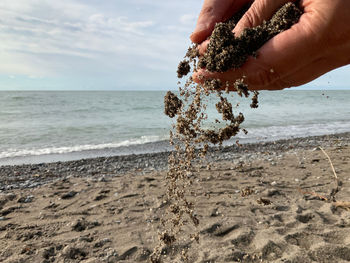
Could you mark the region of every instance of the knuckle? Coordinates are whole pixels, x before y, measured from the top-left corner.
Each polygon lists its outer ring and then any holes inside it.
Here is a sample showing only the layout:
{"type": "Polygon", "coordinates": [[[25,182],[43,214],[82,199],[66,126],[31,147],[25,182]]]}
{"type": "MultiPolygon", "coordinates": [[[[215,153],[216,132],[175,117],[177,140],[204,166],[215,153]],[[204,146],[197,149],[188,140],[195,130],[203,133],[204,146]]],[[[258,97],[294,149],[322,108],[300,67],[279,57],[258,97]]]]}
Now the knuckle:
{"type": "Polygon", "coordinates": [[[253,4],[250,8],[245,14],[243,20],[244,27],[246,27],[251,28],[256,26],[260,24],[259,14],[255,5],[253,4]]]}
{"type": "Polygon", "coordinates": [[[287,88],[291,88],[289,87],[293,86],[290,82],[282,79],[277,79],[274,83],[270,85],[271,89],[279,90],[287,88]]]}
{"type": "Polygon", "coordinates": [[[270,85],[271,85],[279,79],[278,75],[272,72],[271,73],[271,69],[261,68],[257,70],[256,70],[255,74],[251,77],[250,81],[252,85],[256,86],[260,86],[267,87],[270,85]]]}
{"type": "Polygon", "coordinates": [[[251,78],[249,82],[254,86],[260,87],[261,89],[274,90],[280,90],[282,89],[291,87],[293,83],[287,79],[281,78],[279,74],[270,68],[269,69],[265,68],[260,68],[262,69],[257,70],[255,74],[251,78]]]}
{"type": "Polygon", "coordinates": [[[211,6],[203,6],[203,7],[200,13],[201,16],[207,16],[212,14],[213,12],[213,7],[211,6]]]}
{"type": "Polygon", "coordinates": [[[242,20],[242,26],[245,28],[250,28],[254,26],[254,17],[251,12],[246,12],[242,20]]]}
{"type": "Polygon", "coordinates": [[[279,89],[289,88],[294,86],[298,86],[298,81],[297,83],[296,78],[294,74],[292,75],[286,76],[282,78],[281,77],[277,78],[275,82],[279,89]]]}

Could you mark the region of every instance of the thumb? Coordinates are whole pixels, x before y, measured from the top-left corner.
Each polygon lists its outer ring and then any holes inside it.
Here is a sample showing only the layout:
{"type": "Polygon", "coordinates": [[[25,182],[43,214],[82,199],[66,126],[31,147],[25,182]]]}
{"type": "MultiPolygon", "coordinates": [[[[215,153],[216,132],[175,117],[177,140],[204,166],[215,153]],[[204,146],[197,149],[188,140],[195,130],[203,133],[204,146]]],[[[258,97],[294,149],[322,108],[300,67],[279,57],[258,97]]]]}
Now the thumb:
{"type": "Polygon", "coordinates": [[[294,2],[296,1],[284,0],[277,0],[273,1],[267,0],[257,0],[253,2],[253,3],[237,24],[233,31],[238,37],[241,34],[245,28],[251,28],[260,25],[265,21],[269,20],[278,9],[288,2],[294,2]]]}
{"type": "Polygon", "coordinates": [[[229,18],[235,13],[242,8],[243,5],[250,1],[248,0],[205,0],[198,18],[196,26],[193,32],[190,37],[192,42],[198,44],[202,42],[209,37],[214,28],[215,24],[219,22],[223,22],[229,18]]]}

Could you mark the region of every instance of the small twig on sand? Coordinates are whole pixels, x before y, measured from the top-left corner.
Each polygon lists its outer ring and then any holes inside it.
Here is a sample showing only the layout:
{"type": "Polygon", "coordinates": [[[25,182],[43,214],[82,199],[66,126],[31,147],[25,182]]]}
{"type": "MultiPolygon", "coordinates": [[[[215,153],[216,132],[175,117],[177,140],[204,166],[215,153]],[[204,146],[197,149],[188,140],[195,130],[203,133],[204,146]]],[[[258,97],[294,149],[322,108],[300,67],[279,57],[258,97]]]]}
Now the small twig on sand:
{"type": "Polygon", "coordinates": [[[338,201],[336,201],[335,196],[338,192],[339,192],[341,183],[339,180],[333,164],[331,159],[325,150],[321,147],[319,147],[319,148],[328,159],[334,175],[336,187],[332,189],[329,195],[329,197],[323,195],[317,194],[319,193],[313,192],[303,191],[303,190],[299,188],[299,192],[303,194],[304,195],[310,195],[318,198],[323,201],[330,202],[332,202],[336,208],[339,207],[349,210],[350,210],[350,202],[338,201]]]}
{"type": "Polygon", "coordinates": [[[331,159],[325,150],[320,146],[319,147],[319,148],[328,159],[329,162],[333,172],[335,179],[335,184],[336,184],[335,188],[331,189],[330,196],[330,198],[328,198],[334,202],[337,200],[335,200],[335,196],[339,191],[340,183],[336,172],[333,164],[331,159]]]}
{"type": "Polygon", "coordinates": [[[338,176],[337,175],[334,167],[330,157],[329,156],[326,152],[322,147],[319,147],[319,148],[324,154],[328,159],[332,169],[334,176],[336,179],[337,180],[338,180],[338,176]]]}
{"type": "Polygon", "coordinates": [[[329,198],[325,196],[318,194],[315,192],[304,191],[300,188],[298,188],[298,190],[301,194],[305,195],[309,195],[319,198],[320,200],[328,202],[329,200],[329,198]]]}
{"type": "Polygon", "coordinates": [[[339,207],[347,210],[350,211],[350,202],[344,201],[338,201],[333,203],[336,208],[337,208],[339,207]]]}

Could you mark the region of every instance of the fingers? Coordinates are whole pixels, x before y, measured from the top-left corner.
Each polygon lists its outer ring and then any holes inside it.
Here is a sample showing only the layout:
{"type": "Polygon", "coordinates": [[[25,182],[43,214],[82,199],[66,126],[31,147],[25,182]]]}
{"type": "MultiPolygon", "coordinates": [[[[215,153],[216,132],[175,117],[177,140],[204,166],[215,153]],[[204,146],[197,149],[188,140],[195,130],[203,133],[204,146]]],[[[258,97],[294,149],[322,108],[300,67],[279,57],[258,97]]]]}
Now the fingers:
{"type": "Polygon", "coordinates": [[[200,55],[202,55],[206,52],[209,42],[209,40],[207,40],[203,41],[199,46],[198,44],[198,50],[200,55]]]}
{"type": "MultiPolygon", "coordinates": [[[[288,76],[283,77],[283,82],[285,87],[299,86],[307,83],[317,78],[333,69],[337,68],[341,66],[343,66],[334,61],[333,62],[331,58],[322,57],[322,58],[317,59],[305,66],[295,72],[291,72],[288,76]]],[[[275,86],[278,86],[277,82],[276,84],[272,84],[275,86]]]]}
{"type": "Polygon", "coordinates": [[[243,5],[250,1],[248,0],[205,0],[194,30],[190,37],[193,43],[200,43],[207,39],[210,35],[213,30],[216,23],[224,21],[230,17],[236,12],[241,9],[243,5]]]}
{"type": "Polygon", "coordinates": [[[202,83],[207,79],[218,79],[222,81],[222,83],[224,83],[229,82],[227,83],[234,85],[232,84],[236,81],[234,80],[240,79],[244,75],[244,71],[241,69],[233,69],[226,72],[221,73],[217,72],[210,72],[204,69],[199,69],[192,75],[193,81],[197,82],[198,83],[202,83]]]}
{"type": "MultiPolygon", "coordinates": [[[[237,24],[233,31],[236,35],[240,35],[245,28],[251,28],[262,24],[263,21],[266,21],[270,19],[276,11],[286,3],[292,1],[288,0],[273,0],[275,1],[267,0],[257,0],[253,2],[253,3],[246,13],[244,15],[237,24]]],[[[295,0],[294,1],[291,2],[295,2],[295,0]]]]}
{"type": "MultiPolygon", "coordinates": [[[[267,87],[265,86],[254,86],[254,90],[280,90],[285,88],[296,87],[310,82],[333,69],[340,66],[332,62],[328,59],[324,58],[319,58],[307,65],[302,68],[292,72],[287,76],[283,77],[282,79],[278,79],[267,87]]],[[[231,86],[231,90],[235,90],[232,88],[231,86]]],[[[251,87],[248,88],[251,89],[251,87]]]]}
{"type": "MultiPolygon", "coordinates": [[[[310,21],[312,21],[312,14],[304,13],[301,17],[299,22],[287,30],[279,34],[266,43],[258,52],[258,56],[256,59],[251,57],[241,68],[234,70],[230,70],[223,73],[212,73],[204,71],[198,71],[194,78],[195,81],[202,82],[198,75],[202,75],[206,78],[218,78],[224,82],[228,81],[233,84],[235,80],[245,76],[245,81],[251,90],[268,89],[284,89],[282,88],[304,84],[305,77],[299,77],[294,80],[291,76],[297,72],[304,69],[313,62],[322,58],[323,54],[319,52],[321,44],[317,42],[318,37],[310,25],[310,21]]],[[[310,74],[311,80],[316,73],[310,74]]],[[[318,69],[315,66],[315,73],[318,69]]],[[[306,71],[305,75],[309,74],[306,71]]]]}
{"type": "Polygon", "coordinates": [[[267,87],[276,81],[285,79],[285,77],[298,70],[303,68],[323,56],[322,52],[319,52],[320,48],[320,44],[318,41],[317,31],[316,33],[309,24],[312,19],[312,15],[306,13],[301,16],[300,21],[289,29],[279,34],[266,43],[258,52],[258,58],[254,61],[250,60],[250,63],[246,63],[242,68],[247,77],[247,83],[253,86],[260,86],[267,87]]]}
{"type": "MultiPolygon", "coordinates": [[[[233,31],[238,35],[242,32],[244,28],[249,28],[257,26],[261,24],[265,20],[269,20],[278,9],[286,3],[291,1],[289,0],[277,0],[273,1],[267,0],[255,0],[251,6],[245,14],[238,23],[233,31]]],[[[198,46],[199,54],[203,55],[205,52],[209,43],[209,40],[205,40],[203,39],[201,44],[198,46]]],[[[215,22],[210,30],[209,34],[211,33],[215,25],[215,22]]],[[[211,3],[208,2],[208,4],[214,4],[215,1],[212,0],[211,3]]],[[[200,16],[199,20],[205,16],[200,16]]],[[[206,2],[203,7],[206,6],[206,2]]],[[[206,35],[207,38],[210,35],[206,35]]],[[[249,2],[248,0],[244,3],[249,2]]]]}

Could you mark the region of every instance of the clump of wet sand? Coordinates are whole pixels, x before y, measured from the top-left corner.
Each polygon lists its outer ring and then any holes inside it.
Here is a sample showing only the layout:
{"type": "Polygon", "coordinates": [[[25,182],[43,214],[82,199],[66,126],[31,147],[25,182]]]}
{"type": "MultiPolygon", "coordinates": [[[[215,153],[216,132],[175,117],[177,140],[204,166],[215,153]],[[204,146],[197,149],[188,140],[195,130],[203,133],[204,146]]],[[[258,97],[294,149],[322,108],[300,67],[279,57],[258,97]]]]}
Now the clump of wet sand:
{"type": "Polygon", "coordinates": [[[241,35],[237,37],[235,35],[232,31],[232,26],[227,23],[218,23],[210,37],[210,41],[206,52],[199,60],[198,66],[213,72],[224,72],[230,69],[241,67],[245,62],[249,56],[256,56],[257,50],[269,40],[278,34],[288,29],[299,20],[302,13],[300,9],[296,7],[293,3],[287,3],[275,13],[271,20],[262,22],[263,24],[253,28],[246,28],[241,35]]]}

